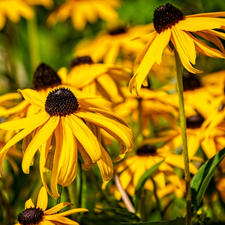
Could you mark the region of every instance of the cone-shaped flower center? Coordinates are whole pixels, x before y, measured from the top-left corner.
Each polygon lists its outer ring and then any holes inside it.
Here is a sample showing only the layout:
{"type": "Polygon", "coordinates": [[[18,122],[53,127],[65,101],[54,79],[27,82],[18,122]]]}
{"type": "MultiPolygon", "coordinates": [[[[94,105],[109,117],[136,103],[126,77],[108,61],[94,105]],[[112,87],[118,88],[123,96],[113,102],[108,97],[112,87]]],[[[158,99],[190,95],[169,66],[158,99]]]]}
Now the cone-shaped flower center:
{"type": "Polygon", "coordinates": [[[137,150],[136,154],[140,156],[144,156],[153,155],[155,154],[157,149],[156,150],[156,146],[152,145],[145,145],[143,146],[137,150]]]}
{"type": "Polygon", "coordinates": [[[201,84],[200,82],[192,73],[185,71],[183,74],[183,91],[189,91],[194,90],[200,88],[201,88],[201,84]]]}
{"type": "Polygon", "coordinates": [[[159,7],[155,9],[154,14],[153,22],[155,29],[158,33],[160,33],[165,30],[171,27],[183,19],[183,14],[179,9],[168,3],[166,3],[166,5],[159,6],[159,7]]]}
{"type": "Polygon", "coordinates": [[[225,102],[223,102],[219,105],[218,110],[220,113],[225,107],[225,102]]]}
{"type": "Polygon", "coordinates": [[[51,88],[61,84],[61,80],[56,71],[51,68],[45,64],[43,63],[41,63],[37,68],[34,74],[33,81],[33,89],[38,90],[44,90],[51,87],[51,88]]]}
{"type": "Polygon", "coordinates": [[[93,62],[90,56],[84,56],[80,57],[77,57],[72,60],[71,59],[70,65],[70,69],[71,69],[76,66],[83,64],[93,64],[93,62]]]}
{"type": "Polygon", "coordinates": [[[196,115],[198,116],[192,116],[186,119],[187,128],[193,129],[200,128],[203,122],[204,122],[204,118],[200,115],[196,115]]]}
{"type": "Polygon", "coordinates": [[[73,93],[73,92],[68,89],[62,87],[54,90],[48,94],[45,104],[45,111],[51,116],[64,116],[69,115],[73,113],[77,110],[79,105],[77,99],[73,93]]]}
{"type": "Polygon", "coordinates": [[[37,224],[42,220],[44,213],[40,208],[27,208],[29,209],[25,209],[23,212],[18,215],[18,222],[22,225],[30,225],[37,224]]]}
{"type": "Polygon", "coordinates": [[[127,33],[125,32],[127,31],[125,27],[119,27],[115,29],[109,31],[109,34],[113,36],[116,35],[127,33]]]}

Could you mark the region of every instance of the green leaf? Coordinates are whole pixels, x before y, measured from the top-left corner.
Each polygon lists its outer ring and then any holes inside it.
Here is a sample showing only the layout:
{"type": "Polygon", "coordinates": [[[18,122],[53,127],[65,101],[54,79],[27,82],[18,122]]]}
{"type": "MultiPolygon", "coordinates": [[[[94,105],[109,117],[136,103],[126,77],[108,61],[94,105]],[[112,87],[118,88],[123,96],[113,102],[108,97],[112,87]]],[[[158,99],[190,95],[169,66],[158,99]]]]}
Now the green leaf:
{"type": "Polygon", "coordinates": [[[135,189],[135,194],[133,198],[133,201],[135,205],[135,210],[137,213],[138,206],[139,208],[139,203],[141,198],[142,190],[143,192],[144,185],[148,178],[150,178],[153,173],[157,170],[160,165],[164,160],[156,164],[151,168],[144,173],[141,177],[135,189]]]}
{"type": "Polygon", "coordinates": [[[219,165],[219,164],[225,156],[225,148],[220,151],[213,157],[210,159],[202,166],[194,177],[191,184],[192,200],[192,206],[193,214],[195,214],[196,213],[198,209],[204,194],[208,186],[211,179],[215,173],[217,168],[219,165]]]}
{"type": "Polygon", "coordinates": [[[176,220],[168,221],[163,221],[147,222],[139,222],[139,223],[137,222],[133,223],[127,222],[121,222],[121,224],[130,225],[185,225],[186,223],[186,219],[184,218],[177,218],[176,220]]]}

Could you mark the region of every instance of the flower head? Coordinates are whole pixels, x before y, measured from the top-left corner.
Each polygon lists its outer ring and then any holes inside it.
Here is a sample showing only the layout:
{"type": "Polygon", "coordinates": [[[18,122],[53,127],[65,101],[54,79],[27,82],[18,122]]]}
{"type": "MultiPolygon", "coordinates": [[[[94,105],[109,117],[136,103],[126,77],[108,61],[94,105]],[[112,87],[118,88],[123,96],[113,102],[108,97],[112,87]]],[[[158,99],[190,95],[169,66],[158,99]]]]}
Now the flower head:
{"type": "Polygon", "coordinates": [[[202,71],[196,69],[191,65],[195,65],[196,57],[196,52],[210,57],[219,58],[225,58],[225,51],[223,45],[219,39],[220,38],[225,39],[224,33],[213,29],[224,29],[225,22],[223,18],[215,18],[218,17],[225,17],[225,12],[211,13],[199,14],[187,16],[183,16],[182,12],[171,4],[167,3],[168,4],[158,7],[154,12],[154,23],[155,31],[145,37],[149,39],[149,40],[136,59],[135,64],[137,68],[134,75],[131,80],[129,86],[130,92],[134,88],[137,95],[139,94],[141,86],[152,67],[155,62],[160,64],[162,60],[162,54],[167,45],[171,42],[178,53],[184,67],[191,73],[201,73],[202,71]],[[195,35],[196,34],[215,44],[220,50],[208,46],[196,38],[195,35]]]}
{"type": "Polygon", "coordinates": [[[90,169],[93,165],[98,164],[101,173],[104,181],[111,179],[113,172],[113,166],[111,157],[101,144],[101,136],[100,129],[103,129],[113,137],[118,140],[120,147],[120,152],[118,156],[115,160],[121,160],[125,155],[125,153],[132,150],[134,138],[131,130],[127,124],[121,119],[106,111],[98,109],[84,107],[81,101],[79,103],[79,97],[75,97],[74,93],[70,90],[62,87],[53,90],[45,96],[33,90],[29,89],[21,90],[21,92],[26,101],[39,108],[38,113],[29,117],[0,124],[0,128],[6,130],[23,130],[14,136],[3,148],[0,153],[0,169],[9,148],[20,140],[24,138],[23,145],[24,154],[22,162],[22,168],[25,173],[29,173],[33,158],[38,149],[40,150],[40,172],[43,183],[49,193],[54,197],[60,196],[57,189],[57,183],[63,186],[67,186],[75,179],[77,170],[78,149],[84,161],[84,169],[90,169]],[[43,175],[44,170],[49,153],[54,158],[48,169],[52,170],[51,179],[51,185],[52,195],[48,188],[43,175]],[[34,135],[31,141],[28,137],[31,133],[34,135]]]}
{"type": "Polygon", "coordinates": [[[25,204],[25,210],[21,213],[18,216],[18,223],[15,225],[33,225],[52,224],[59,223],[63,225],[70,224],[78,224],[68,218],[64,217],[66,216],[75,213],[82,212],[86,212],[89,210],[80,208],[76,209],[72,209],[61,213],[56,213],[65,207],[72,204],[71,203],[67,202],[65,202],[61,203],[47,210],[48,200],[48,196],[45,188],[43,186],[39,192],[36,208],[32,200],[30,198],[25,204]]]}

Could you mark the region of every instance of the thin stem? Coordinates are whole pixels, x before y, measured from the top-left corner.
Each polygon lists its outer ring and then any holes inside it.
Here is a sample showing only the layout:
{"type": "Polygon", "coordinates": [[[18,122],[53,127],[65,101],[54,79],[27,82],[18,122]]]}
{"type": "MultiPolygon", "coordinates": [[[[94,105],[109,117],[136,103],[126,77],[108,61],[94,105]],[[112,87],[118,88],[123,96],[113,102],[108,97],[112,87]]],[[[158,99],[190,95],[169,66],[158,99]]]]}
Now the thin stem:
{"type": "Polygon", "coordinates": [[[185,172],[186,192],[186,213],[187,211],[186,219],[186,223],[187,225],[191,225],[192,224],[191,211],[191,192],[190,179],[189,162],[188,151],[187,142],[186,125],[186,121],[184,108],[183,89],[182,75],[183,73],[183,67],[176,49],[174,49],[175,55],[176,64],[177,76],[177,85],[179,102],[180,120],[181,130],[182,134],[183,148],[184,161],[185,167],[184,174],[185,172]]]}
{"type": "MultiPolygon", "coordinates": [[[[37,66],[40,62],[39,48],[38,35],[38,31],[36,17],[35,17],[31,20],[27,20],[28,38],[29,43],[29,47],[31,63],[32,75],[35,70],[37,66]]],[[[31,82],[32,80],[32,76],[28,78],[30,79],[29,81],[31,82]]]]}
{"type": "Polygon", "coordinates": [[[127,194],[123,189],[119,180],[119,178],[117,174],[115,174],[114,177],[116,185],[120,192],[122,196],[122,198],[124,202],[124,203],[126,206],[129,212],[135,213],[135,210],[128,196],[127,195],[127,194]]]}
{"type": "Polygon", "coordinates": [[[160,213],[161,219],[162,221],[163,217],[163,213],[161,209],[161,206],[160,201],[157,194],[157,187],[155,181],[154,182],[153,178],[150,179],[152,180],[154,187],[154,193],[156,200],[157,207],[160,213]]]}
{"type": "Polygon", "coordinates": [[[56,205],[60,203],[61,201],[61,196],[63,187],[62,186],[58,184],[58,190],[60,197],[58,197],[56,201],[56,205]]]}

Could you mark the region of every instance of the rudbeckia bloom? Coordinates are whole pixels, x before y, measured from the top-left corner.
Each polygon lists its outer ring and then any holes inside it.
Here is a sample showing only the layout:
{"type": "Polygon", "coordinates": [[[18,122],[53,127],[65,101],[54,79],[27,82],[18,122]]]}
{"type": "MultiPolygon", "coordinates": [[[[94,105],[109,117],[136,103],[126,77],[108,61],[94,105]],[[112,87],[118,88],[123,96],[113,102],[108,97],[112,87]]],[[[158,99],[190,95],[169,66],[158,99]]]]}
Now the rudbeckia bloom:
{"type": "Polygon", "coordinates": [[[155,62],[159,64],[161,63],[163,51],[169,43],[171,41],[178,54],[183,65],[190,73],[201,73],[202,71],[195,69],[191,64],[195,65],[196,57],[196,52],[210,57],[219,58],[225,58],[224,48],[219,38],[225,39],[224,33],[214,30],[215,29],[224,29],[225,21],[223,18],[215,18],[218,17],[225,17],[225,12],[212,13],[208,13],[185,16],[183,14],[179,9],[168,3],[159,7],[154,12],[154,17],[153,21],[155,29],[156,30],[147,36],[149,40],[148,42],[139,54],[135,62],[137,68],[134,75],[131,80],[129,86],[130,92],[135,88],[136,95],[140,92],[140,88],[152,66],[155,62]],[[208,46],[194,36],[196,34],[215,44],[221,51],[208,46]]]}
{"type": "MultiPolygon", "coordinates": [[[[143,145],[139,147],[135,155],[128,158],[120,164],[115,168],[116,172],[120,174],[119,177],[121,184],[124,190],[125,190],[132,196],[134,195],[135,189],[141,177],[145,172],[156,164],[164,160],[153,175],[153,179],[156,183],[159,189],[165,189],[167,180],[178,188],[181,189],[181,185],[180,178],[175,174],[173,166],[175,166],[184,169],[183,155],[178,155],[172,154],[170,150],[162,148],[156,148],[156,146],[147,144],[147,139],[143,144],[143,145]]],[[[145,189],[146,188],[153,191],[154,187],[152,180],[148,179],[145,185],[145,189]]],[[[191,163],[189,163],[190,167],[190,173],[197,174],[197,168],[191,163]]]]}
{"type": "Polygon", "coordinates": [[[47,209],[48,203],[48,196],[45,188],[43,187],[42,187],[39,192],[36,207],[35,206],[32,200],[32,199],[27,200],[25,204],[25,210],[21,213],[18,216],[18,223],[14,225],[47,225],[45,224],[52,225],[57,224],[64,225],[69,224],[74,225],[78,225],[78,223],[70,219],[65,217],[66,216],[76,213],[82,212],[86,212],[89,210],[82,208],[72,209],[59,213],[57,212],[69,205],[71,205],[71,203],[67,202],[60,203],[49,209],[47,209]]]}
{"type": "Polygon", "coordinates": [[[24,154],[22,162],[22,168],[25,173],[29,173],[33,158],[38,149],[40,149],[40,172],[43,183],[50,194],[51,194],[47,186],[43,176],[44,168],[49,154],[53,155],[52,165],[50,165],[51,172],[51,189],[54,197],[60,196],[57,189],[57,183],[63,186],[68,186],[75,178],[77,169],[78,149],[83,159],[85,169],[90,168],[95,164],[98,164],[101,173],[104,181],[111,179],[113,172],[113,166],[111,158],[108,153],[101,144],[101,136],[99,130],[101,128],[118,140],[120,147],[120,151],[118,157],[114,160],[121,160],[125,155],[125,153],[132,150],[134,138],[131,130],[127,124],[122,120],[109,112],[103,110],[83,107],[79,102],[79,97],[76,98],[71,90],[61,87],[48,93],[47,97],[33,90],[29,89],[21,90],[22,95],[30,104],[34,105],[40,109],[38,113],[32,116],[18,120],[0,124],[0,129],[9,130],[23,130],[14,136],[4,147],[0,153],[0,168],[2,168],[3,161],[10,147],[19,141],[24,138],[23,145],[24,154]],[[33,138],[29,138],[31,133],[33,138]]]}
{"type": "Polygon", "coordinates": [[[100,18],[107,21],[108,22],[113,22],[118,19],[116,18],[118,17],[117,13],[114,9],[114,7],[118,7],[120,5],[120,1],[118,0],[109,0],[105,1],[99,0],[68,0],[63,4],[54,12],[49,16],[47,20],[47,24],[52,25],[56,24],[58,21],[62,21],[62,22],[68,19],[70,16],[74,27],[78,30],[82,30],[85,28],[87,21],[91,23],[93,23],[98,19],[96,18],[100,18]]]}
{"type": "Polygon", "coordinates": [[[135,42],[131,42],[132,38],[136,37],[137,33],[141,35],[145,35],[153,30],[152,24],[139,26],[129,28],[120,26],[114,29],[112,29],[107,32],[102,32],[93,39],[95,40],[89,41],[85,40],[80,42],[75,48],[75,54],[79,56],[80,55],[87,55],[91,56],[95,63],[96,62],[102,61],[105,63],[114,64],[119,54],[126,56],[134,55],[136,57],[138,53],[144,45],[144,41],[140,39],[135,42]]]}
{"type": "Polygon", "coordinates": [[[22,0],[0,0],[0,30],[3,28],[6,22],[6,18],[8,17],[11,21],[16,23],[17,22],[19,21],[20,17],[21,16],[27,19],[31,19],[34,17],[34,13],[31,7],[22,0]]]}
{"type": "Polygon", "coordinates": [[[84,93],[88,93],[96,95],[100,95],[99,94],[111,102],[116,103],[123,101],[124,99],[121,92],[119,83],[123,81],[127,84],[131,76],[132,70],[113,65],[98,63],[93,62],[90,56],[83,56],[81,57],[77,57],[72,60],[70,65],[71,71],[66,75],[67,71],[63,68],[59,71],[59,75],[60,75],[63,83],[68,86],[72,84],[72,86],[83,91],[84,93]]]}

